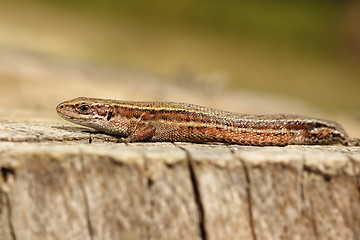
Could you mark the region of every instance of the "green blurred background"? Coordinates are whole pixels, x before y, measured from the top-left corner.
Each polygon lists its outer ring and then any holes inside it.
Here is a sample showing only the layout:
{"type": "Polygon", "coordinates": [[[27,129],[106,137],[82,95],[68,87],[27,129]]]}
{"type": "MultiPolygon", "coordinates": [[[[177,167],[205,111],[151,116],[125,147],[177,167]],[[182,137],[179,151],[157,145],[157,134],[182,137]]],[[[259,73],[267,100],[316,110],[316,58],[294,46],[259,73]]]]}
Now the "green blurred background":
{"type": "Polygon", "coordinates": [[[232,91],[237,89],[272,93],[299,99],[317,107],[336,112],[345,112],[360,116],[359,92],[360,88],[360,1],[342,1],[336,0],[320,1],[237,1],[233,0],[215,1],[211,0],[205,1],[176,0],[168,1],[155,0],[151,1],[80,0],[76,1],[64,0],[27,0],[27,1],[0,2],[0,46],[9,48],[29,51],[117,67],[126,67],[150,73],[176,83],[206,85],[211,77],[202,77],[217,75],[219,81],[226,81],[225,88],[232,91]]]}

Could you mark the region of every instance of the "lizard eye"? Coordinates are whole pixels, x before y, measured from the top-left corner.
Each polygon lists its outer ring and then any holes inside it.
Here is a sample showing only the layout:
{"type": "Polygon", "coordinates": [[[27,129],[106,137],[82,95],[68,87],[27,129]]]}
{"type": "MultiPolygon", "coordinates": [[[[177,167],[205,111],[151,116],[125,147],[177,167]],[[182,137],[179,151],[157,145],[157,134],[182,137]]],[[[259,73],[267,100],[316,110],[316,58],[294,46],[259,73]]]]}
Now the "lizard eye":
{"type": "Polygon", "coordinates": [[[84,104],[80,106],[79,105],[79,109],[81,112],[85,112],[89,111],[90,107],[88,104],[84,104]]]}

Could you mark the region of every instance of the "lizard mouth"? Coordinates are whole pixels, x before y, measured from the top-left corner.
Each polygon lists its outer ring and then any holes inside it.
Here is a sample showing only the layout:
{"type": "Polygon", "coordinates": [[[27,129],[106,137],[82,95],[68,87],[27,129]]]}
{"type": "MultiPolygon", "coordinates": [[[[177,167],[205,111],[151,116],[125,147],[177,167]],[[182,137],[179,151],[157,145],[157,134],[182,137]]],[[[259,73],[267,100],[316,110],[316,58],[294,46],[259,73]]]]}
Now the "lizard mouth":
{"type": "Polygon", "coordinates": [[[76,112],[74,106],[63,103],[60,103],[56,108],[58,114],[63,118],[67,120],[76,121],[76,119],[79,119],[79,116],[76,116],[76,112]]]}
{"type": "Polygon", "coordinates": [[[60,103],[56,108],[58,115],[64,119],[68,121],[73,123],[82,125],[87,127],[92,124],[91,117],[91,115],[87,113],[84,113],[82,114],[78,112],[76,106],[67,102],[62,102],[64,103],[60,103]]]}

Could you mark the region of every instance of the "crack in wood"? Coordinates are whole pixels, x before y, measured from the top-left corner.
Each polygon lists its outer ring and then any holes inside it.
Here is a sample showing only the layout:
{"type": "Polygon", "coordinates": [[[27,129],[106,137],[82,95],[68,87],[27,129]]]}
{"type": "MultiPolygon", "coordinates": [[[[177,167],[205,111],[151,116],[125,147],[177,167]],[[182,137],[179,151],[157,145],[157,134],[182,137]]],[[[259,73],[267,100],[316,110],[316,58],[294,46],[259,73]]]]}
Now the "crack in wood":
{"type": "Polygon", "coordinates": [[[11,168],[7,167],[1,167],[0,169],[2,181],[4,183],[9,183],[10,179],[13,179],[15,175],[15,170],[11,168]]]}
{"type": "Polygon", "coordinates": [[[240,160],[241,162],[244,170],[247,186],[246,185],[247,197],[249,214],[249,218],[251,230],[253,240],[256,240],[257,239],[255,229],[254,219],[253,215],[252,198],[251,184],[248,167],[247,167],[245,162],[241,159],[240,160]]]}
{"type": "Polygon", "coordinates": [[[193,188],[194,198],[197,207],[199,218],[199,227],[201,238],[203,240],[207,240],[208,238],[207,237],[205,212],[201,195],[199,187],[199,184],[194,167],[194,163],[191,158],[191,156],[189,152],[186,148],[179,146],[174,143],[174,145],[182,150],[186,153],[186,159],[189,171],[191,183],[193,188]]]}
{"type": "Polygon", "coordinates": [[[330,174],[325,173],[318,169],[311,168],[310,166],[307,166],[304,162],[303,171],[310,173],[308,174],[312,174],[317,175],[321,177],[327,182],[331,182],[332,178],[330,174]]]}
{"type": "Polygon", "coordinates": [[[12,240],[16,240],[17,239],[16,236],[14,226],[12,222],[12,210],[9,197],[6,193],[5,195],[4,193],[5,199],[7,210],[7,214],[8,212],[7,216],[9,228],[10,235],[12,240]]]}
{"type": "MultiPolygon", "coordinates": [[[[351,155],[350,153],[348,156],[348,157],[351,163],[352,163],[352,167],[355,177],[355,178],[357,189],[359,193],[359,204],[360,202],[360,168],[358,170],[356,166],[357,166],[356,161],[351,155]]],[[[360,163],[359,166],[360,167],[360,163]]]]}
{"type": "Polygon", "coordinates": [[[315,217],[315,214],[314,207],[313,203],[311,199],[309,199],[309,201],[311,212],[311,223],[315,236],[316,239],[319,239],[319,236],[317,224],[315,217]]]}
{"type": "Polygon", "coordinates": [[[7,216],[8,225],[10,236],[12,240],[16,240],[16,236],[14,226],[12,220],[12,209],[8,193],[9,191],[8,184],[14,182],[15,170],[12,168],[2,166],[0,169],[1,176],[0,174],[1,182],[0,180],[1,185],[0,192],[1,199],[0,212],[1,214],[1,205],[4,204],[3,206],[8,209],[7,210],[7,216]]]}
{"type": "Polygon", "coordinates": [[[82,195],[83,195],[85,210],[85,218],[87,223],[87,227],[89,234],[91,240],[93,240],[95,235],[95,233],[91,220],[90,216],[90,212],[89,201],[86,192],[83,180],[85,174],[84,167],[84,153],[80,152],[81,173],[81,175],[77,174],[80,190],[82,195]]]}
{"type": "Polygon", "coordinates": [[[247,197],[248,207],[249,219],[249,223],[251,228],[251,232],[253,240],[257,240],[256,232],[255,231],[255,227],[252,209],[252,198],[251,183],[249,175],[249,171],[244,160],[236,157],[235,151],[233,147],[228,146],[228,147],[230,150],[235,159],[239,159],[240,163],[241,162],[245,175],[247,185],[246,187],[247,197]]]}
{"type": "MultiPolygon", "coordinates": [[[[353,171],[356,184],[356,187],[358,191],[358,201],[360,204],[360,169],[357,168],[357,164],[355,159],[350,155],[352,154],[347,154],[348,158],[350,161],[352,165],[352,169],[353,171]]],[[[352,211],[352,219],[354,222],[358,222],[357,218],[358,216],[358,215],[357,211],[352,211]]],[[[353,228],[353,236],[359,236],[360,230],[360,228],[353,228]]]]}
{"type": "Polygon", "coordinates": [[[320,171],[315,171],[310,168],[306,165],[306,161],[305,156],[304,156],[302,164],[301,175],[301,183],[300,181],[301,187],[301,199],[303,204],[302,205],[302,211],[304,212],[304,216],[302,217],[307,218],[308,218],[315,238],[319,239],[318,227],[316,222],[314,208],[313,203],[311,199],[306,197],[305,194],[305,184],[304,182],[306,178],[305,174],[313,174],[323,176],[320,171]],[[309,207],[309,211],[306,210],[306,201],[308,201],[309,207]],[[307,212],[309,214],[305,214],[307,212]]]}
{"type": "Polygon", "coordinates": [[[198,209],[199,215],[199,225],[200,229],[201,237],[202,240],[206,240],[207,238],[207,234],[205,226],[205,214],[203,205],[199,188],[198,184],[198,180],[194,169],[193,163],[190,158],[190,155],[187,160],[190,174],[191,181],[193,188],[195,200],[198,209]]]}
{"type": "Polygon", "coordinates": [[[305,194],[304,187],[305,189],[304,183],[305,179],[311,174],[317,175],[323,177],[326,182],[326,179],[321,171],[317,169],[313,169],[310,167],[306,165],[306,158],[304,154],[303,158],[302,169],[301,177],[302,175],[302,181],[301,185],[302,189],[302,196],[304,205],[304,209],[306,213],[305,204],[306,204],[306,200],[308,200],[309,208],[309,216],[307,216],[311,225],[312,230],[314,234],[315,239],[319,239],[319,234],[317,224],[315,217],[315,215],[314,206],[312,201],[311,198],[306,199],[305,194]],[[308,176],[305,175],[308,174],[308,176]]]}
{"type": "Polygon", "coordinates": [[[302,161],[302,163],[300,175],[301,176],[300,183],[300,196],[302,204],[301,208],[303,208],[300,210],[303,210],[305,206],[305,198],[304,181],[304,175],[305,171],[304,170],[305,162],[305,158],[303,158],[302,161]]]}

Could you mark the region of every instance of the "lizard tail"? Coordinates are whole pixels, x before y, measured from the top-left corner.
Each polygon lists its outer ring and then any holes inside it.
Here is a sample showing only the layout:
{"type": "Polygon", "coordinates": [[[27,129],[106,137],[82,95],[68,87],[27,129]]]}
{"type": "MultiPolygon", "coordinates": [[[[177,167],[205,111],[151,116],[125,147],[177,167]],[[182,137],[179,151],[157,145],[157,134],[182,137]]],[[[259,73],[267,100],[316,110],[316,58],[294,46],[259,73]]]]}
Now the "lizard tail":
{"type": "Polygon", "coordinates": [[[354,139],[350,139],[348,143],[349,146],[360,146],[360,139],[358,138],[352,138],[354,139]]]}

